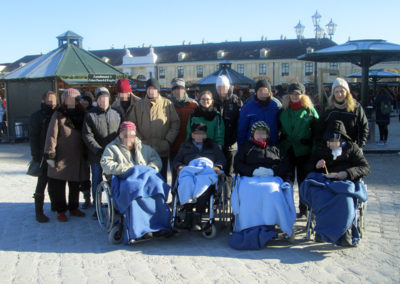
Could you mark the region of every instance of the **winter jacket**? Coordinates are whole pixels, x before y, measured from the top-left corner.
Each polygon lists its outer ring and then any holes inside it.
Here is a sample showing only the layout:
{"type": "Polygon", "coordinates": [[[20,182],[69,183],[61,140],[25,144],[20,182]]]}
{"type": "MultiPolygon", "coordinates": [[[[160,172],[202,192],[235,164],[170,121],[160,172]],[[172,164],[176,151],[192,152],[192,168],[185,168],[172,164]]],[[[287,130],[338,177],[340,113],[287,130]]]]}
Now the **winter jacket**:
{"type": "Polygon", "coordinates": [[[129,98],[130,98],[129,101],[130,103],[127,109],[126,108],[126,112],[124,108],[123,108],[119,97],[118,96],[112,105],[112,108],[118,110],[121,116],[121,122],[128,121],[133,121],[134,117],[134,106],[136,102],[140,100],[140,98],[132,94],[129,98]]]}
{"type": "Polygon", "coordinates": [[[86,148],[82,138],[83,111],[79,113],[77,110],[76,115],[76,120],[72,119],[72,116],[62,107],[53,113],[48,127],[44,151],[45,158],[55,160],[55,167],[48,166],[48,177],[61,180],[80,182],[89,180],[89,165],[86,159],[86,148]]]}
{"type": "Polygon", "coordinates": [[[188,120],[187,127],[187,139],[191,138],[191,125],[201,123],[207,125],[207,137],[216,141],[219,145],[224,146],[224,139],[225,131],[224,122],[220,113],[214,109],[213,111],[209,113],[209,117],[208,118],[203,115],[207,112],[202,110],[202,106],[198,106],[195,110],[190,116],[188,120]]]}
{"type": "Polygon", "coordinates": [[[187,133],[186,129],[188,121],[190,114],[192,114],[196,108],[198,104],[195,100],[189,98],[187,94],[185,94],[185,98],[183,102],[177,101],[174,97],[172,93],[171,96],[171,100],[173,103],[176,111],[178,115],[180,121],[180,125],[179,132],[174,142],[171,146],[171,152],[178,152],[179,148],[183,144],[187,137],[187,133]]]}
{"type": "Polygon", "coordinates": [[[186,142],[183,143],[176,156],[173,162],[173,168],[178,171],[179,166],[187,166],[192,160],[203,157],[207,158],[213,161],[214,165],[219,167],[223,169],[226,162],[225,157],[222,151],[216,142],[208,138],[204,139],[202,151],[194,145],[190,137],[186,142]]]}
{"type": "Polygon", "coordinates": [[[30,118],[29,133],[29,139],[32,159],[33,160],[41,163],[43,156],[46,139],[47,131],[50,121],[55,110],[52,110],[43,103],[40,110],[32,114],[30,118]]]}
{"type": "Polygon", "coordinates": [[[237,139],[238,125],[240,113],[241,109],[243,105],[242,101],[230,90],[225,100],[223,101],[220,100],[219,96],[217,96],[214,103],[217,110],[220,112],[224,122],[224,128],[229,131],[225,131],[224,138],[224,149],[231,150],[237,150],[237,139]]]}
{"type": "Polygon", "coordinates": [[[169,99],[160,96],[156,99],[152,100],[146,97],[135,104],[135,119],[132,121],[136,124],[137,130],[137,136],[143,141],[141,142],[154,148],[161,157],[168,157],[170,148],[179,132],[180,123],[178,115],[172,103],[169,99]]]}
{"type": "Polygon", "coordinates": [[[89,150],[89,161],[95,163],[99,163],[104,150],[106,146],[116,138],[118,134],[121,121],[121,117],[118,111],[113,109],[110,107],[105,111],[99,107],[94,107],[87,112],[85,116],[84,123],[82,131],[83,135],[83,139],[89,150]]]}
{"type": "Polygon", "coordinates": [[[312,149],[315,131],[315,127],[316,121],[319,117],[316,111],[312,106],[311,108],[301,107],[300,109],[296,110],[288,106],[286,109],[282,110],[279,116],[280,128],[281,134],[281,138],[280,145],[282,150],[286,153],[288,153],[289,149],[292,148],[295,156],[298,157],[310,154],[312,149]]]}
{"type": "Polygon", "coordinates": [[[270,128],[270,141],[277,143],[278,141],[278,115],[281,105],[279,101],[273,98],[268,102],[264,105],[256,99],[256,95],[254,95],[253,99],[244,105],[241,110],[240,115],[238,127],[238,145],[239,147],[247,141],[248,141],[251,136],[251,128],[254,123],[258,121],[265,121],[270,128]]]}
{"type": "Polygon", "coordinates": [[[353,140],[351,141],[355,143],[361,148],[365,146],[368,136],[369,131],[368,120],[362,107],[358,102],[355,102],[355,108],[353,112],[349,112],[345,109],[331,108],[326,110],[321,116],[318,122],[317,133],[321,143],[323,133],[324,133],[326,128],[330,121],[339,120],[343,122],[346,129],[347,135],[353,140]]]}
{"type": "Polygon", "coordinates": [[[133,167],[137,165],[146,165],[152,167],[160,172],[162,165],[161,159],[155,150],[149,146],[141,143],[140,139],[136,137],[134,147],[131,152],[123,143],[118,136],[116,139],[106,146],[100,162],[101,165],[105,174],[110,175],[119,175],[123,174],[133,167]]]}
{"type": "Polygon", "coordinates": [[[374,105],[376,112],[376,123],[379,125],[386,125],[390,124],[390,115],[392,107],[393,102],[393,98],[392,97],[388,92],[384,92],[379,94],[374,103],[374,105]]]}
{"type": "Polygon", "coordinates": [[[260,167],[271,168],[274,172],[274,176],[279,176],[285,181],[289,182],[292,180],[289,161],[285,156],[283,156],[278,146],[274,143],[269,141],[266,147],[264,148],[256,144],[252,141],[247,141],[240,147],[235,157],[234,162],[234,166],[235,172],[243,176],[253,176],[253,172],[256,168],[260,167]]]}

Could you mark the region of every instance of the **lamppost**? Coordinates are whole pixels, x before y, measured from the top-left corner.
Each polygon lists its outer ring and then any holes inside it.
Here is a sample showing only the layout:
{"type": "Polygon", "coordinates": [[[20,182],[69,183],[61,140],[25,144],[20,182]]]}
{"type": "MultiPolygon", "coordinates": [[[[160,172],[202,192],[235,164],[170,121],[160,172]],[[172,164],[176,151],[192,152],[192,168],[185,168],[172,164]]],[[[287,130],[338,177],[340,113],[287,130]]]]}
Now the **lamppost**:
{"type": "Polygon", "coordinates": [[[332,20],[332,18],[329,23],[326,26],[327,32],[328,30],[328,35],[330,36],[330,40],[332,40],[332,36],[333,36],[336,30],[337,24],[335,24],[332,20]]]}
{"type": "Polygon", "coordinates": [[[297,38],[300,42],[303,37],[303,35],[305,27],[305,26],[302,25],[300,21],[299,21],[297,25],[293,28],[295,28],[295,30],[297,37],[297,38]]]}
{"type": "Polygon", "coordinates": [[[315,37],[317,40],[321,39],[324,31],[319,25],[321,17],[317,10],[314,15],[312,17],[313,24],[315,29],[315,37]]]}

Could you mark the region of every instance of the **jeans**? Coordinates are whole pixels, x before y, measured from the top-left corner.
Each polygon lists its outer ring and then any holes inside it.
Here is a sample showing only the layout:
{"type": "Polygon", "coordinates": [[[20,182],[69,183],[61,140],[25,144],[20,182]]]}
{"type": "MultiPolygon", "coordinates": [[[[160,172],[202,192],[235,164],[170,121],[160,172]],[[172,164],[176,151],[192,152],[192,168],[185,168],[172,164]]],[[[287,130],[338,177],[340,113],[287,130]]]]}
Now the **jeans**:
{"type": "Polygon", "coordinates": [[[103,171],[100,164],[91,162],[90,164],[91,168],[92,180],[92,191],[93,203],[95,206],[96,192],[97,188],[100,183],[102,182],[103,178],[103,171]]]}

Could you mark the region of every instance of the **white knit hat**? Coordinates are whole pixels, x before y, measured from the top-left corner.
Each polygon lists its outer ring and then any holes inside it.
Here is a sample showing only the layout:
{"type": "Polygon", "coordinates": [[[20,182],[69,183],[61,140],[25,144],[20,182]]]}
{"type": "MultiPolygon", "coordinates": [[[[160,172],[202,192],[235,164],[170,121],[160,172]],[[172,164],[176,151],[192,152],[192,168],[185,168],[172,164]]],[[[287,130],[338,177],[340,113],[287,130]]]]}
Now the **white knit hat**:
{"type": "Polygon", "coordinates": [[[334,89],[339,86],[343,88],[350,94],[350,91],[349,86],[347,82],[347,81],[342,78],[338,77],[334,82],[332,86],[331,92],[332,96],[334,93],[334,89]]]}
{"type": "Polygon", "coordinates": [[[220,77],[219,75],[216,81],[216,87],[221,86],[225,86],[230,87],[230,82],[228,78],[224,75],[220,75],[220,77]]]}

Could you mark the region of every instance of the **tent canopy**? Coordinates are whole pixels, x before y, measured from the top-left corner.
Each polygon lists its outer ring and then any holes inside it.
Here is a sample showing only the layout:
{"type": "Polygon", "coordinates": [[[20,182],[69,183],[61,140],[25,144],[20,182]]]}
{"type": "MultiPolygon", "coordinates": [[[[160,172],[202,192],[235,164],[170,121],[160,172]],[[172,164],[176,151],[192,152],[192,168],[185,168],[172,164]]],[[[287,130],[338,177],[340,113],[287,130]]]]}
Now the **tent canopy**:
{"type": "MultiPolygon", "coordinates": [[[[394,73],[396,72],[387,71],[383,69],[371,69],[369,72],[368,76],[371,78],[395,78],[400,77],[400,74],[394,73]]],[[[362,72],[359,72],[351,74],[345,76],[345,77],[350,78],[358,78],[362,77],[362,72]]]]}

